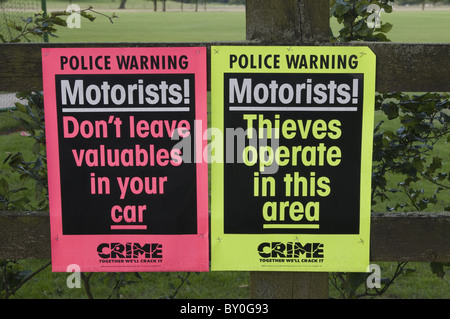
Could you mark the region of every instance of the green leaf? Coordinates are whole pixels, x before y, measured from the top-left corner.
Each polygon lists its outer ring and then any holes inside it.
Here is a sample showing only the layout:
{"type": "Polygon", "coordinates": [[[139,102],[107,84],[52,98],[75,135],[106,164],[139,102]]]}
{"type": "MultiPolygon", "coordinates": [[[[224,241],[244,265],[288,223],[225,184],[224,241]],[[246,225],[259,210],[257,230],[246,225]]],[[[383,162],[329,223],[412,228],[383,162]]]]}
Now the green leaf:
{"type": "Polygon", "coordinates": [[[66,20],[62,19],[58,17],[53,17],[52,20],[53,23],[60,26],[67,26],[67,24],[66,20]]]}
{"type": "Polygon", "coordinates": [[[431,174],[432,173],[436,171],[438,169],[442,168],[443,165],[442,160],[440,157],[436,156],[434,156],[432,160],[432,163],[426,168],[428,169],[427,172],[431,174]]]}
{"type": "Polygon", "coordinates": [[[92,15],[87,13],[88,12],[82,11],[81,10],[80,15],[85,18],[86,18],[90,21],[92,22],[97,18],[93,16],[92,15]]]}
{"type": "Polygon", "coordinates": [[[342,0],[337,0],[335,7],[333,11],[335,16],[342,16],[348,12],[351,8],[351,4],[342,0]]]}
{"type": "Polygon", "coordinates": [[[384,33],[379,33],[375,34],[371,37],[365,40],[370,41],[379,41],[386,42],[390,42],[392,41],[388,39],[384,33]]]}
{"type": "Polygon", "coordinates": [[[411,164],[404,166],[403,172],[407,175],[412,176],[416,176],[417,174],[417,169],[413,166],[411,164]]]}
{"type": "Polygon", "coordinates": [[[387,115],[389,120],[391,120],[397,118],[399,115],[399,108],[397,104],[393,102],[388,102],[390,103],[383,103],[382,106],[382,111],[387,115]]]}
{"type": "Polygon", "coordinates": [[[444,264],[441,262],[432,262],[430,263],[430,267],[431,269],[433,274],[434,274],[439,278],[444,278],[445,274],[445,272],[443,266],[444,264]]]}
{"type": "Polygon", "coordinates": [[[369,276],[369,273],[348,273],[346,277],[345,289],[347,296],[352,298],[355,297],[357,288],[362,285],[366,281],[368,276],[369,276]]]}
{"type": "Polygon", "coordinates": [[[27,109],[26,106],[18,102],[17,103],[16,101],[15,106],[17,109],[19,111],[26,114],[27,113],[27,109]]]}
{"type": "Polygon", "coordinates": [[[414,157],[412,161],[412,164],[417,171],[422,172],[424,167],[423,164],[422,160],[418,157],[414,157]]]}
{"type": "Polygon", "coordinates": [[[381,4],[381,7],[384,9],[385,13],[392,13],[393,9],[391,5],[387,4],[381,4]]]}
{"type": "Polygon", "coordinates": [[[393,25],[389,23],[382,23],[380,28],[377,28],[376,31],[387,33],[388,32],[392,29],[393,25]]]}

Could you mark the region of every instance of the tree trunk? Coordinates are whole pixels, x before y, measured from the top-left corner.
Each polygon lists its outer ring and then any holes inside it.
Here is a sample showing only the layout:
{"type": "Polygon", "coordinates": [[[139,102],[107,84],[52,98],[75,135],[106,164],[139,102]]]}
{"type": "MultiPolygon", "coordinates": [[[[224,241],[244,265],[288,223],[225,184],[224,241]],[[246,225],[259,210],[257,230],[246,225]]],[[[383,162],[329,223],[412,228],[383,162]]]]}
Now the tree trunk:
{"type": "Polygon", "coordinates": [[[121,0],[121,2],[119,8],[120,9],[125,9],[125,5],[127,0],[121,0]]]}

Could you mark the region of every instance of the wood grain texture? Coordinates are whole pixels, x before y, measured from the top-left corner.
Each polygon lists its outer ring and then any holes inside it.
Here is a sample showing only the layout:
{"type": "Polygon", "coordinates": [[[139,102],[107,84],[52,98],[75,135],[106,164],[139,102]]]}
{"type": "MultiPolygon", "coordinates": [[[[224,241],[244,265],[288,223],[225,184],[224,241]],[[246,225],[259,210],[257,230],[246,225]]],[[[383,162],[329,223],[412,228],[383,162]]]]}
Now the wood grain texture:
{"type": "Polygon", "coordinates": [[[328,298],[328,273],[298,272],[250,272],[250,297],[253,299],[324,299],[328,298]]]}
{"type": "Polygon", "coordinates": [[[373,213],[371,221],[371,261],[391,261],[450,262],[450,212],[444,212],[428,213],[418,212],[416,213],[373,213]]]}
{"type": "MultiPolygon", "coordinates": [[[[420,212],[416,213],[373,213],[371,221],[370,256],[371,261],[406,261],[429,262],[435,261],[450,262],[450,212],[441,212],[431,213],[420,212]]],[[[0,258],[50,258],[50,224],[48,212],[8,212],[0,211],[0,258]]]]}
{"type": "Polygon", "coordinates": [[[43,259],[50,258],[51,254],[50,239],[50,222],[48,212],[8,212],[0,211],[0,259],[43,259]]]}
{"type": "MultiPolygon", "coordinates": [[[[450,73],[448,69],[450,62],[450,44],[420,44],[359,42],[345,45],[360,46],[368,46],[375,53],[377,61],[376,74],[376,92],[450,92],[450,73]]],[[[8,91],[12,92],[23,91],[42,91],[42,78],[41,47],[68,47],[72,48],[83,47],[158,47],[195,46],[206,47],[208,52],[207,64],[208,74],[208,89],[210,85],[210,53],[212,45],[270,45],[266,42],[244,42],[185,43],[86,43],[46,44],[42,43],[30,44],[0,44],[0,91],[8,91]]],[[[276,44],[289,46],[293,44],[284,42],[276,44]]]]}

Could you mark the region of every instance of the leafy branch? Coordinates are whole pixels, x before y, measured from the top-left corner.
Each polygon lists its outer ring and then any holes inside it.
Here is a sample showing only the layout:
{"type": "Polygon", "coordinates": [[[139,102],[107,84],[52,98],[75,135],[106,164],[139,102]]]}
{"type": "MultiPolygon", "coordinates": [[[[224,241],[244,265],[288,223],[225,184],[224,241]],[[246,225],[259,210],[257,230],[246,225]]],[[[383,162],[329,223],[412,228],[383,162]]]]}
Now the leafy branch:
{"type": "Polygon", "coordinates": [[[390,41],[385,34],[391,30],[392,24],[383,22],[379,28],[369,27],[368,20],[372,15],[378,15],[379,12],[372,13],[369,9],[371,5],[375,5],[386,13],[392,13],[392,6],[390,5],[388,0],[375,1],[363,0],[330,0],[330,16],[337,19],[338,23],[343,25],[343,28],[339,30],[339,35],[335,36],[331,33],[331,42],[370,41],[390,41]]]}
{"type": "MultiPolygon", "coordinates": [[[[376,111],[380,112],[397,126],[396,130],[384,129],[386,122],[382,121],[375,126],[374,135],[372,179],[372,205],[390,200],[389,194],[400,193],[405,195],[406,201],[396,203],[392,206],[387,206],[386,211],[409,210],[423,211],[431,204],[438,204],[438,194],[450,189],[450,173],[443,170],[443,158],[433,152],[437,143],[448,143],[450,139],[450,102],[447,94],[431,93],[410,96],[404,93],[392,92],[384,94],[377,94],[375,104],[376,111]],[[428,195],[423,187],[417,186],[419,181],[426,181],[437,187],[432,195],[428,195]],[[388,179],[395,175],[402,180],[395,187],[388,187],[388,179]]],[[[369,17],[374,14],[369,10],[369,6],[375,6],[386,13],[392,12],[390,1],[384,0],[379,1],[357,0],[330,0],[330,17],[335,18],[342,27],[336,36],[331,32],[331,42],[370,41],[390,41],[385,34],[392,29],[392,25],[388,23],[381,23],[379,27],[368,27],[369,17]]],[[[398,266],[393,278],[387,282],[383,289],[370,292],[366,289],[365,293],[361,295],[356,295],[356,289],[364,282],[368,275],[364,273],[335,273],[330,278],[331,283],[337,288],[343,298],[357,298],[363,296],[380,296],[391,286],[395,279],[403,273],[406,262],[401,262],[398,266]]],[[[431,263],[432,272],[443,278],[444,271],[442,263],[431,263]]],[[[450,210],[450,207],[445,207],[444,210],[450,210]]]]}
{"type": "Polygon", "coordinates": [[[443,170],[443,160],[439,155],[433,153],[436,144],[450,141],[450,123],[450,102],[446,94],[434,93],[428,93],[410,96],[404,93],[377,94],[376,110],[380,111],[386,115],[388,119],[398,121],[399,126],[396,131],[389,129],[381,130],[384,121],[377,124],[374,134],[374,145],[372,195],[372,204],[376,204],[377,200],[383,202],[389,199],[388,193],[394,193],[401,192],[405,195],[409,202],[398,203],[394,206],[385,208],[389,211],[401,209],[405,210],[414,209],[418,211],[425,210],[429,204],[436,204],[438,200],[437,195],[442,191],[450,189],[450,173],[443,170]],[[438,187],[431,196],[426,196],[425,190],[421,187],[415,189],[413,184],[419,181],[427,181],[438,187]],[[387,174],[404,177],[395,188],[387,188],[387,174]]]}
{"type": "Polygon", "coordinates": [[[74,13],[78,13],[78,14],[92,22],[96,19],[96,18],[87,12],[91,12],[102,16],[107,18],[111,23],[114,23],[113,19],[118,18],[114,13],[110,16],[101,12],[97,11],[92,8],[94,8],[92,5],[85,9],[81,9],[78,11],[74,10],[68,11],[56,11],[51,13],[52,16],[68,16],[74,13]]]}
{"type": "Polygon", "coordinates": [[[12,267],[8,266],[8,264],[15,264],[17,261],[8,260],[4,260],[0,263],[3,269],[3,275],[4,276],[0,276],[1,279],[3,277],[3,282],[2,280],[3,285],[0,285],[0,292],[3,290],[5,291],[4,299],[8,299],[9,297],[14,295],[16,291],[20,289],[23,285],[33,278],[42,271],[51,265],[51,261],[47,262],[35,271],[29,274],[29,271],[20,271],[18,272],[11,269],[12,267]],[[8,283],[8,277],[12,281],[11,283],[8,283]],[[10,285],[14,286],[9,290],[10,285]],[[24,276],[22,274],[28,274],[28,275],[24,276]],[[16,284],[15,281],[19,281],[16,284]]]}
{"type": "Polygon", "coordinates": [[[106,17],[112,24],[114,18],[119,18],[114,14],[110,16],[95,10],[91,7],[77,11],[56,11],[45,15],[43,11],[37,12],[32,17],[22,18],[20,20],[26,24],[24,26],[13,21],[8,21],[7,24],[9,28],[18,32],[18,34],[7,40],[4,35],[0,34],[0,40],[4,43],[12,43],[21,42],[23,39],[28,42],[32,42],[29,37],[32,36],[42,37],[47,34],[53,37],[58,37],[54,34],[57,32],[56,26],[67,27],[67,21],[62,17],[67,17],[74,13],[80,14],[80,16],[87,19],[92,22],[97,18],[89,13],[90,12],[106,17]]]}
{"type": "MultiPolygon", "coordinates": [[[[35,142],[32,147],[32,151],[35,156],[35,161],[26,161],[21,152],[8,155],[4,161],[13,171],[18,172],[20,181],[31,179],[35,181],[35,194],[42,200],[35,206],[31,206],[29,199],[21,193],[27,189],[23,187],[13,189],[4,177],[0,176],[0,210],[48,210],[48,194],[45,127],[43,96],[42,92],[25,92],[15,95],[19,98],[27,100],[27,104],[15,103],[15,108],[22,116],[12,116],[20,123],[27,133],[35,142]]],[[[72,13],[66,11],[54,12],[45,16],[43,11],[35,13],[32,17],[22,18],[23,26],[11,21],[6,22],[9,28],[19,33],[6,40],[4,35],[0,34],[0,41],[4,43],[15,43],[23,41],[31,42],[30,36],[43,37],[45,33],[55,37],[56,26],[67,26],[67,22],[61,17],[68,16],[72,13]]],[[[27,282],[51,264],[50,260],[34,272],[25,269],[14,260],[0,260],[0,295],[7,299],[11,296],[27,282]]],[[[81,16],[93,22],[96,18],[87,12],[92,12],[108,18],[112,24],[112,19],[117,17],[113,13],[112,17],[94,10],[92,6],[79,12],[81,16]]],[[[89,283],[92,273],[85,275],[81,273],[87,296],[93,298],[89,283]]],[[[120,288],[129,282],[122,281],[120,275],[112,291],[117,295],[120,288]]]]}
{"type": "Polygon", "coordinates": [[[175,299],[181,288],[184,284],[188,284],[189,285],[191,284],[188,278],[190,276],[191,272],[187,272],[184,276],[177,274],[179,275],[175,275],[175,279],[176,278],[180,280],[179,286],[175,288],[175,287],[172,282],[169,284],[172,290],[172,292],[168,295],[164,297],[160,297],[162,298],[169,299],[175,299]]]}

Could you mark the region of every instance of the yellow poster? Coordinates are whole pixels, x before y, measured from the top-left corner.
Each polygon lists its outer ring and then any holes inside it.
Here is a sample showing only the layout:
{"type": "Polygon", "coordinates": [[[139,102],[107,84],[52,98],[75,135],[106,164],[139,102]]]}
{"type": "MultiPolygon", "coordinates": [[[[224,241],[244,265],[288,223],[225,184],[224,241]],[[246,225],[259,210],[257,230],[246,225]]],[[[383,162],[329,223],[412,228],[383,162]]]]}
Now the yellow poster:
{"type": "Polygon", "coordinates": [[[211,270],[365,272],[369,263],[371,169],[375,88],[375,54],[367,47],[212,46],[211,51],[211,99],[212,103],[211,158],[211,270]]]}

